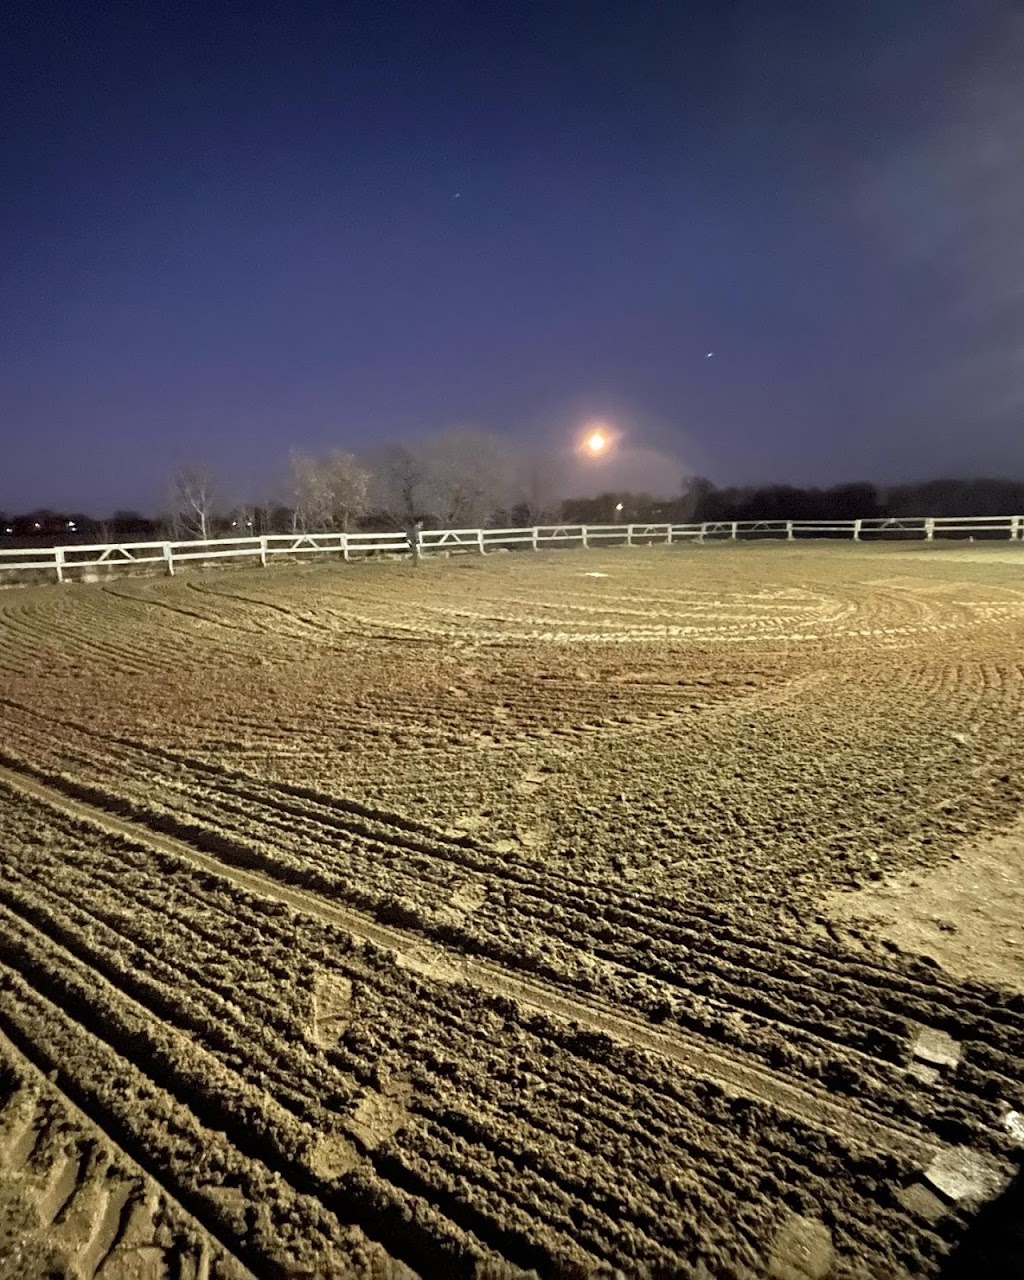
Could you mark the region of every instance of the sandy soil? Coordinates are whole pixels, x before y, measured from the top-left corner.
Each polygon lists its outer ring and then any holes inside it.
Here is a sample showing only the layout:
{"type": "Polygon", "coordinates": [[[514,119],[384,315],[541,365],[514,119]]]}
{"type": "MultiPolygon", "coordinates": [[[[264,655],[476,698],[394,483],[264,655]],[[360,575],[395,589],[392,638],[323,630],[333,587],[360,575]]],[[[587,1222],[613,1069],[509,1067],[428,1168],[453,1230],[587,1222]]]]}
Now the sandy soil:
{"type": "Polygon", "coordinates": [[[401,563],[294,567],[0,594],[0,968],[0,1124],[39,1097],[0,1184],[0,1255],[39,1275],[491,1276],[895,1277],[943,1275],[1016,1170],[1024,1127],[1020,848],[1023,559],[1004,547],[740,546],[453,558],[412,571],[401,563]],[[126,1205],[154,1205],[152,1224],[132,1235],[126,1205]]]}
{"type": "Polygon", "coordinates": [[[872,928],[872,932],[898,945],[902,950],[927,956],[955,977],[1008,988],[1024,995],[1024,825],[1018,824],[1005,834],[967,842],[933,870],[896,873],[882,882],[853,893],[837,895],[828,903],[836,918],[872,928]]]}

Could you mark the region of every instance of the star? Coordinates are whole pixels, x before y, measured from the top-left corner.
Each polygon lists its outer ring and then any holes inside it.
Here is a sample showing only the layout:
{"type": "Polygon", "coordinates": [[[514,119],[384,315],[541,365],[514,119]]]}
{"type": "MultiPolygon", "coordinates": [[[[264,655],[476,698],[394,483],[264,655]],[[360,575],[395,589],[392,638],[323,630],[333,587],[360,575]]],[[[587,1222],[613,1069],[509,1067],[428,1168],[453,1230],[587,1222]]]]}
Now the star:
{"type": "Polygon", "coordinates": [[[713,351],[708,351],[706,354],[706,358],[711,358],[715,355],[713,351]]]}

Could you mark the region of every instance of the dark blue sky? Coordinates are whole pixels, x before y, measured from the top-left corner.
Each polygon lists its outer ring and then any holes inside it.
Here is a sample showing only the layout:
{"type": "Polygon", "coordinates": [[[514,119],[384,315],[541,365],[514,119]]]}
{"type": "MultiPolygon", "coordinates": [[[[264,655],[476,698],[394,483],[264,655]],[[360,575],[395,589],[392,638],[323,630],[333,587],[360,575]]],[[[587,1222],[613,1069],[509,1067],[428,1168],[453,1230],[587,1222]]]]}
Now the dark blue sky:
{"type": "Polygon", "coordinates": [[[460,423],[559,446],[590,413],[611,417],[634,447],[661,457],[667,492],[685,469],[725,482],[917,479],[945,472],[1024,474],[1024,28],[1013,0],[645,3],[417,2],[134,4],[14,0],[0,21],[0,508],[159,506],[168,473],[183,461],[204,461],[238,497],[270,494],[292,448],[359,447],[460,423]]]}

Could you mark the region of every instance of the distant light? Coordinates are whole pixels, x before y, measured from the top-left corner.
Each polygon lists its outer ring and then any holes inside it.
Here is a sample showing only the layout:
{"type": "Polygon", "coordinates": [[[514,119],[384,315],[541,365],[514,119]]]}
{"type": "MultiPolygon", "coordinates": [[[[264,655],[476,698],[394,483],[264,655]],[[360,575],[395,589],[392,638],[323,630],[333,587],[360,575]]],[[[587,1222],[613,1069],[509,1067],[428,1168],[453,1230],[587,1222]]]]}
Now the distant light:
{"type": "Polygon", "coordinates": [[[67,526],[70,530],[75,528],[75,523],[72,519],[67,522],[67,526]]]}
{"type": "Polygon", "coordinates": [[[601,431],[593,431],[587,438],[585,443],[588,451],[592,454],[596,455],[601,453],[606,449],[608,441],[606,436],[601,431]]]}
{"type": "Polygon", "coordinates": [[[38,530],[42,528],[39,522],[35,522],[34,525],[34,529],[38,530]]]}
{"type": "Polygon", "coordinates": [[[623,510],[623,502],[618,502],[615,507],[615,511],[618,513],[623,510]]]}
{"type": "Polygon", "coordinates": [[[715,355],[713,351],[708,351],[706,354],[706,358],[711,358],[715,355]]]}
{"type": "Polygon", "coordinates": [[[246,520],[247,527],[252,528],[253,526],[253,522],[252,520],[248,520],[247,522],[246,520]]]}
{"type": "Polygon", "coordinates": [[[237,521],[232,521],[231,527],[237,527],[237,521]]]}
{"type": "Polygon", "coordinates": [[[5,531],[8,535],[13,533],[13,527],[9,526],[7,526],[5,530],[5,531]]]}

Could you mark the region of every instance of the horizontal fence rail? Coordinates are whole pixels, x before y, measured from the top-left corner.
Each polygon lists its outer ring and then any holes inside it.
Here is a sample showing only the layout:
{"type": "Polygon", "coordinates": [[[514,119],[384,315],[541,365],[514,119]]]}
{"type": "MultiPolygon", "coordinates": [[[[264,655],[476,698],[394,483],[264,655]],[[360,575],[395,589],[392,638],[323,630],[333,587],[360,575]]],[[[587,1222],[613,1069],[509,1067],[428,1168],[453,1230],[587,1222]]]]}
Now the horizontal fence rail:
{"type": "MultiPolygon", "coordinates": [[[[669,545],[693,541],[842,537],[857,540],[918,538],[929,541],[944,537],[973,538],[977,536],[1024,541],[1024,516],[1011,516],[877,518],[849,520],[794,521],[782,520],[705,522],[684,524],[646,523],[594,525],[567,524],[499,529],[455,529],[423,530],[419,537],[421,554],[479,552],[519,546],[531,548],[614,545],[669,545]]],[[[402,531],[271,534],[258,536],[201,540],[68,545],[42,549],[0,549],[0,583],[10,584],[22,575],[52,574],[56,582],[95,580],[120,571],[137,572],[144,566],[159,566],[167,575],[192,562],[209,563],[232,559],[267,566],[275,556],[304,557],[330,552],[346,560],[372,555],[410,554],[410,543],[402,531]]]]}

